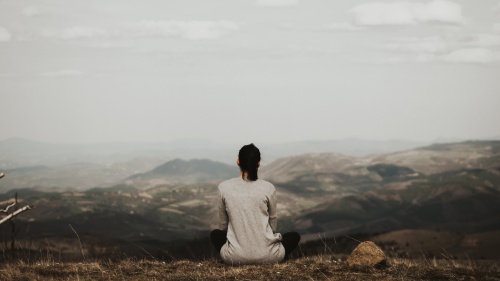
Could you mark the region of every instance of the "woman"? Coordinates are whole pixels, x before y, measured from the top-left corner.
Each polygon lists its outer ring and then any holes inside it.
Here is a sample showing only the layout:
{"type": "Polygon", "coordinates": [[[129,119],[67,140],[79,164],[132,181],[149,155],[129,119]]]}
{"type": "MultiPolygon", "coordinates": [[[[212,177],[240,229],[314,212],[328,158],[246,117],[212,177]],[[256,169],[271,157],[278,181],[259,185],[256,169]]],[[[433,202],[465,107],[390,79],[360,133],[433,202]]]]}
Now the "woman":
{"type": "Polygon", "coordinates": [[[215,247],[219,251],[224,262],[228,264],[248,264],[271,263],[279,262],[287,259],[290,253],[298,244],[301,236],[295,232],[286,233],[282,235],[276,232],[277,221],[276,208],[276,189],[270,182],[258,179],[257,171],[260,165],[260,151],[255,145],[250,144],[242,147],[239,152],[237,164],[240,168],[240,177],[231,179],[223,182],[218,186],[219,198],[219,207],[220,229],[212,230],[211,239],[215,247]]]}

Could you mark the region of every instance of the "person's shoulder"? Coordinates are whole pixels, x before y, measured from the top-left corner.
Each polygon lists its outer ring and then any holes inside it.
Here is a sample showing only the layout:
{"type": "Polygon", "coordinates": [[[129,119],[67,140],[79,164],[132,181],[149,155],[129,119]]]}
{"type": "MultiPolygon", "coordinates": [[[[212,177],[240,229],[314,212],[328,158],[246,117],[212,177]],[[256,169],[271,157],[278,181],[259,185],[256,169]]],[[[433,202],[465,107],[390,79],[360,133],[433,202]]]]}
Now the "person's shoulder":
{"type": "Polygon", "coordinates": [[[226,180],[222,182],[218,185],[218,187],[221,191],[222,190],[229,187],[234,185],[238,180],[240,178],[233,178],[231,179],[226,180]]]}
{"type": "Polygon", "coordinates": [[[275,187],[271,182],[261,179],[259,179],[257,180],[260,185],[265,187],[271,190],[274,190],[275,188],[275,187]]]}

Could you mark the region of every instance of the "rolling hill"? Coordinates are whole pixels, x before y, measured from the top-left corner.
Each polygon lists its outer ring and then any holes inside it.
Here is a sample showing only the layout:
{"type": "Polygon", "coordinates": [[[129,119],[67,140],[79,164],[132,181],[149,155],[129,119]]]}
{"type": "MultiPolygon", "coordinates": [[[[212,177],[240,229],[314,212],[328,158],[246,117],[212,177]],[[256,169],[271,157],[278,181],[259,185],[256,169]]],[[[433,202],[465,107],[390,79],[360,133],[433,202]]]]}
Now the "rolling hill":
{"type": "MultiPolygon", "coordinates": [[[[500,230],[500,141],[475,141],[459,143],[433,145],[416,149],[367,157],[355,157],[330,153],[318,153],[282,158],[261,167],[260,177],[274,183],[278,191],[279,231],[297,230],[303,234],[304,240],[317,239],[318,233],[334,236],[352,233],[364,233],[373,234],[398,231],[408,229],[437,230],[474,237],[491,237],[483,233],[493,233],[500,230]]],[[[179,239],[190,239],[205,234],[217,225],[216,190],[219,181],[239,175],[237,167],[208,160],[186,160],[177,159],[152,167],[145,172],[125,176],[120,184],[109,187],[94,188],[82,191],[46,192],[34,189],[18,189],[19,197],[26,202],[37,205],[37,209],[22,215],[18,220],[21,233],[29,231],[23,239],[39,239],[72,234],[69,223],[79,232],[100,235],[137,243],[147,243],[154,245],[179,239]]],[[[1,182],[14,175],[45,173],[53,167],[38,166],[11,171],[1,182]]],[[[13,196],[13,192],[1,195],[0,200],[4,202],[13,196]]],[[[484,252],[482,248],[468,248],[471,253],[484,252]]]]}
{"type": "MultiPolygon", "coordinates": [[[[213,142],[209,140],[187,139],[153,143],[133,143],[121,142],[86,144],[61,144],[36,141],[19,138],[0,140],[0,169],[12,169],[21,167],[41,165],[48,166],[58,166],[75,163],[82,163],[105,164],[126,162],[136,158],[159,158],[164,160],[177,158],[188,159],[208,159],[231,164],[235,162],[238,150],[243,144],[222,144],[213,142]]],[[[348,155],[359,156],[388,153],[423,146],[427,142],[399,141],[395,140],[383,141],[375,141],[355,139],[346,139],[342,140],[314,141],[293,142],[277,144],[257,144],[262,151],[263,160],[268,163],[280,158],[309,153],[334,152],[348,155]]]]}
{"type": "Polygon", "coordinates": [[[54,190],[84,190],[99,186],[112,186],[121,182],[132,174],[148,171],[165,161],[160,158],[137,158],[124,162],[120,162],[104,164],[100,163],[82,162],[55,166],[37,165],[1,170],[8,175],[0,181],[0,192],[5,192],[9,190],[23,188],[32,188],[49,191],[54,190]]]}
{"type": "Polygon", "coordinates": [[[190,160],[174,159],[163,164],[145,173],[136,174],[130,177],[126,181],[127,184],[135,185],[140,187],[153,186],[161,184],[187,184],[211,182],[216,183],[229,178],[237,177],[239,174],[239,168],[235,165],[230,165],[205,159],[196,159],[190,160]]]}
{"type": "Polygon", "coordinates": [[[414,227],[419,228],[439,228],[468,233],[500,229],[500,142],[495,141],[487,142],[469,142],[454,144],[442,144],[369,158],[355,158],[333,154],[312,154],[277,160],[266,167],[265,175],[276,184],[278,189],[295,193],[309,199],[321,197],[325,200],[296,217],[293,224],[303,231],[308,232],[351,233],[356,232],[373,233],[414,227]]]}

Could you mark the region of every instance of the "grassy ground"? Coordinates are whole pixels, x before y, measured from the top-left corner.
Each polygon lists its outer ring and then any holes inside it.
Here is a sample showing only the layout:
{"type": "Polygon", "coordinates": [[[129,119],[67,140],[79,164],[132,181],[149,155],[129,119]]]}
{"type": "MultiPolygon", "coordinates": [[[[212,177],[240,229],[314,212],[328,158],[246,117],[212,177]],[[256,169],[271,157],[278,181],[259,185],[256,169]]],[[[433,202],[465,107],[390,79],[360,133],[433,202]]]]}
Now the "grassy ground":
{"type": "Polygon", "coordinates": [[[390,267],[383,269],[361,268],[349,268],[345,261],[332,259],[332,255],[305,257],[278,264],[235,266],[228,266],[214,259],[198,262],[183,260],[171,262],[166,262],[155,260],[127,260],[102,262],[60,263],[51,261],[35,262],[31,264],[19,261],[0,265],[0,280],[500,280],[500,264],[496,262],[480,265],[470,261],[462,263],[452,260],[421,260],[389,259],[390,267]]]}

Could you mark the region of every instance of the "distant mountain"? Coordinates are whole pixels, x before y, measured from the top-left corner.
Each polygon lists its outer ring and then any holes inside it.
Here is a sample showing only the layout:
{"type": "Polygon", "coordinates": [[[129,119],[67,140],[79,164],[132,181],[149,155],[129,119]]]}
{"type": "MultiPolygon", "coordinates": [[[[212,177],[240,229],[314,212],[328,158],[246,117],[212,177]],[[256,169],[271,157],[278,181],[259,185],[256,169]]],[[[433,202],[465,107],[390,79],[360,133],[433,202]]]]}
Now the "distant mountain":
{"type": "Polygon", "coordinates": [[[363,157],[378,154],[383,154],[416,148],[431,144],[431,142],[422,142],[402,140],[392,140],[378,141],[358,139],[351,138],[351,139],[316,141],[307,141],[273,144],[263,144],[259,147],[264,154],[263,157],[264,160],[273,160],[278,158],[305,154],[314,153],[332,153],[358,157],[363,157]]]}
{"type": "Polygon", "coordinates": [[[356,158],[333,154],[310,154],[279,159],[265,167],[262,174],[275,183],[279,190],[299,195],[310,204],[315,201],[316,206],[304,210],[302,214],[298,214],[290,224],[309,233],[319,231],[341,233],[366,232],[370,233],[416,227],[421,228],[439,228],[470,233],[500,229],[500,160],[500,141],[469,141],[460,143],[433,145],[412,150],[365,158],[356,158]]]}
{"type": "Polygon", "coordinates": [[[169,157],[167,151],[163,150],[161,145],[154,144],[146,145],[131,143],[118,143],[86,144],[59,144],[40,142],[22,139],[7,139],[0,142],[0,169],[11,169],[21,167],[41,165],[48,166],[59,166],[77,163],[104,164],[110,164],[130,161],[131,159],[142,158],[159,158],[166,161],[169,157]]]}
{"type": "Polygon", "coordinates": [[[412,228],[435,229],[443,229],[456,232],[468,233],[500,230],[500,168],[486,170],[478,169],[446,172],[411,180],[387,182],[383,187],[379,189],[332,199],[309,210],[297,220],[297,224],[305,226],[307,232],[321,231],[338,234],[347,233],[373,233],[412,228]]]}
{"type": "Polygon", "coordinates": [[[279,189],[294,192],[306,197],[311,197],[329,194],[338,194],[355,190],[356,192],[365,189],[377,187],[378,177],[366,170],[365,166],[369,163],[365,159],[337,154],[327,153],[309,154],[278,159],[266,166],[262,167],[260,177],[270,181],[277,185],[279,189]]]}
{"type": "Polygon", "coordinates": [[[0,180],[0,192],[4,192],[12,189],[27,188],[36,188],[40,190],[61,190],[65,189],[70,190],[74,189],[79,190],[83,190],[95,187],[106,187],[114,185],[133,174],[148,171],[164,161],[162,159],[152,158],[138,158],[128,161],[105,164],[97,163],[75,163],[53,166],[36,165],[9,169],[3,169],[0,171],[6,173],[6,176],[0,180]]]}
{"type": "Polygon", "coordinates": [[[409,167],[418,172],[426,174],[430,174],[437,173],[465,168],[482,168],[497,167],[500,159],[500,141],[467,141],[465,142],[436,144],[411,150],[391,153],[370,158],[370,163],[389,163],[409,167]]]}
{"type": "MultiPolygon", "coordinates": [[[[130,143],[122,142],[91,144],[60,144],[41,142],[17,138],[0,141],[0,172],[5,172],[9,174],[0,185],[0,192],[15,188],[36,187],[44,190],[67,189],[84,189],[109,186],[119,183],[124,179],[135,173],[143,173],[168,160],[179,158],[184,159],[207,159],[228,164],[234,165],[240,145],[221,144],[204,140],[182,140],[153,143],[130,143]],[[45,167],[43,171],[33,167],[45,167]]],[[[286,157],[308,153],[341,153],[345,155],[355,155],[378,154],[416,147],[425,143],[402,141],[372,141],[352,139],[344,140],[292,142],[283,144],[257,144],[261,149],[263,167],[278,158],[286,157]]],[[[175,182],[186,179],[190,182],[198,182],[206,178],[210,180],[213,176],[205,177],[200,175],[190,177],[184,175],[176,179],[170,178],[175,182]]]]}
{"type": "MultiPolygon", "coordinates": [[[[23,206],[25,202],[37,206],[34,210],[18,216],[17,225],[21,230],[18,238],[25,239],[60,236],[71,234],[73,230],[67,225],[71,224],[80,234],[89,233],[105,235],[130,241],[149,240],[169,241],[183,239],[190,239],[198,236],[199,232],[217,226],[216,196],[217,186],[210,184],[196,184],[194,185],[163,185],[139,190],[133,186],[119,185],[107,188],[94,188],[84,191],[48,192],[41,192],[36,189],[17,189],[19,200],[23,206]]],[[[7,194],[0,194],[0,207],[4,208],[6,204],[12,200],[14,192],[7,194]]]]}
{"type": "MultiPolygon", "coordinates": [[[[282,158],[263,166],[258,176],[274,183],[278,191],[278,231],[298,230],[306,240],[310,237],[317,239],[319,232],[331,237],[351,233],[376,233],[406,229],[431,229],[468,234],[500,230],[500,141],[471,141],[462,143],[440,144],[400,152],[362,158],[330,153],[314,153],[282,158]]],[[[40,239],[46,236],[73,235],[70,224],[80,233],[94,233],[116,237],[129,241],[167,241],[193,238],[200,234],[204,234],[217,225],[217,184],[222,180],[238,176],[237,166],[206,160],[186,160],[176,159],[152,167],[144,172],[126,176],[122,184],[106,188],[93,188],[85,191],[41,192],[39,188],[18,190],[20,200],[37,206],[36,210],[21,214],[18,218],[20,233],[26,233],[40,239]]],[[[6,177],[0,180],[0,184],[10,178],[22,178],[31,173],[51,174],[53,167],[32,167],[10,170],[6,177]]],[[[12,193],[0,195],[4,206],[13,195],[12,193]]],[[[84,170],[83,165],[74,167],[73,171],[84,170]]],[[[68,173],[68,180],[75,176],[68,173]]],[[[98,164],[94,169],[103,169],[98,164]]]]}
{"type": "Polygon", "coordinates": [[[320,153],[316,154],[307,154],[283,158],[274,161],[268,165],[261,168],[261,177],[266,178],[274,182],[284,182],[296,179],[296,178],[304,175],[331,174],[349,170],[352,167],[364,163],[364,160],[354,157],[330,153],[320,153]]]}
{"type": "MultiPolygon", "coordinates": [[[[152,143],[134,143],[120,142],[89,144],[59,144],[40,142],[16,138],[0,141],[0,169],[10,169],[20,167],[40,165],[51,166],[58,166],[81,162],[97,164],[106,164],[129,161],[135,158],[159,158],[165,161],[177,158],[186,159],[208,159],[229,164],[235,163],[238,151],[243,144],[221,144],[205,140],[182,140],[152,143]]],[[[395,140],[385,141],[374,141],[354,139],[347,139],[343,140],[315,141],[294,142],[278,144],[256,143],[261,150],[263,163],[268,163],[279,158],[310,153],[337,153],[354,156],[362,156],[387,153],[409,149],[429,144],[425,142],[399,141],[395,140]]]]}
{"type": "Polygon", "coordinates": [[[399,176],[412,177],[422,174],[430,174],[463,169],[496,167],[500,162],[500,141],[470,141],[461,143],[441,144],[436,144],[415,149],[379,155],[363,157],[355,157],[331,153],[307,154],[290,157],[280,158],[261,168],[261,177],[278,184],[290,184],[303,185],[308,183],[312,185],[333,185],[355,185],[359,187],[360,182],[366,181],[378,185],[388,173],[395,173],[399,176]],[[390,169],[385,172],[379,169],[390,169]]]}
{"type": "Polygon", "coordinates": [[[216,182],[239,176],[239,168],[235,165],[230,165],[205,159],[198,159],[188,160],[176,159],[167,162],[145,173],[136,174],[130,177],[126,181],[127,184],[133,184],[142,187],[149,186],[153,186],[161,184],[188,184],[210,182],[216,182]]]}

